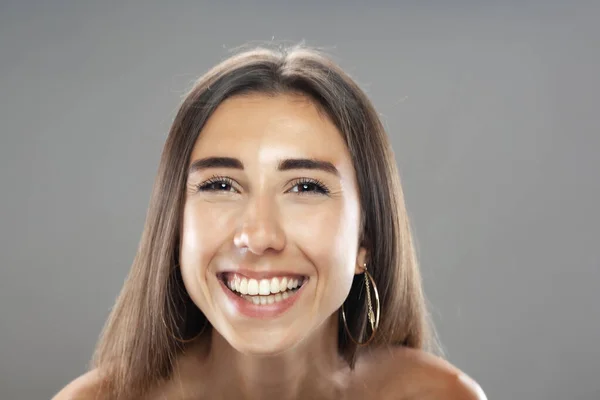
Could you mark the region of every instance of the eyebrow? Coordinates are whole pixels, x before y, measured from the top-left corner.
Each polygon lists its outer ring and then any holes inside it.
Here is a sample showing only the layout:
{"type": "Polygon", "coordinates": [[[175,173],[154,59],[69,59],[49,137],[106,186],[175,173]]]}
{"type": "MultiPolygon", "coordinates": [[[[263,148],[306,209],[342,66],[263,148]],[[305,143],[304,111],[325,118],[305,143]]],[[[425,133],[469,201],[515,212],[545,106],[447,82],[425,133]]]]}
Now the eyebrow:
{"type": "MultiPolygon", "coordinates": [[[[331,162],[309,158],[298,158],[296,159],[284,159],[279,161],[277,169],[279,171],[284,171],[300,169],[316,170],[320,170],[334,175],[340,178],[340,174],[338,170],[331,162]]],[[[243,170],[245,165],[238,159],[230,157],[208,157],[193,161],[189,167],[188,174],[191,174],[203,170],[214,168],[226,168],[243,170]]]]}

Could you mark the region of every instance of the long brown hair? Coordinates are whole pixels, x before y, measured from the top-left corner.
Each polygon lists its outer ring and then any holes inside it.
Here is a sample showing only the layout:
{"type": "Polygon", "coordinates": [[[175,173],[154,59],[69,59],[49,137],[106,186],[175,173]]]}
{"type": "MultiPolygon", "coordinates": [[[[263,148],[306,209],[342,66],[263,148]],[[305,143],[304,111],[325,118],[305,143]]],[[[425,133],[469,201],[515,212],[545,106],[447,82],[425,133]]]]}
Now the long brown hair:
{"type": "MultiPolygon", "coordinates": [[[[401,346],[429,350],[435,341],[425,303],[402,190],[394,156],[387,134],[371,102],[354,81],[334,61],[315,50],[300,45],[285,49],[256,48],[239,53],[218,64],[198,80],[187,94],[174,120],[163,150],[139,248],[130,272],[104,329],[95,353],[94,364],[105,376],[106,389],[115,398],[129,398],[142,395],[158,382],[169,377],[175,360],[186,345],[174,337],[184,338],[196,335],[208,321],[188,297],[178,272],[178,255],[186,173],[191,151],[207,119],[224,100],[233,96],[254,93],[273,95],[289,93],[301,94],[309,98],[327,115],[340,131],[350,152],[356,173],[362,210],[360,241],[368,250],[369,269],[375,281],[381,301],[381,321],[375,337],[369,346],[401,346]]],[[[367,334],[362,275],[355,278],[345,305],[348,326],[356,340],[363,340],[367,334]]],[[[340,323],[339,350],[353,366],[357,349],[340,323]]]]}

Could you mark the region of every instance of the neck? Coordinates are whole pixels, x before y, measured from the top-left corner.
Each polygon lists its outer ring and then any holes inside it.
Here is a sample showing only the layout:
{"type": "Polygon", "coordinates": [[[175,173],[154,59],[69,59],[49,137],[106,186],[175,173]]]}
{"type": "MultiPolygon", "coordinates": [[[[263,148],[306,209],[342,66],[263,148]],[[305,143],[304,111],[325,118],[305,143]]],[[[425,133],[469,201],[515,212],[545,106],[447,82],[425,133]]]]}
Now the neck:
{"type": "Polygon", "coordinates": [[[335,314],[331,318],[298,345],[277,355],[261,356],[240,353],[232,347],[217,331],[213,329],[210,347],[206,360],[206,367],[212,382],[211,386],[226,398],[253,399],[275,398],[283,400],[302,398],[329,397],[335,395],[344,384],[344,378],[348,368],[338,353],[338,322],[335,314]]]}

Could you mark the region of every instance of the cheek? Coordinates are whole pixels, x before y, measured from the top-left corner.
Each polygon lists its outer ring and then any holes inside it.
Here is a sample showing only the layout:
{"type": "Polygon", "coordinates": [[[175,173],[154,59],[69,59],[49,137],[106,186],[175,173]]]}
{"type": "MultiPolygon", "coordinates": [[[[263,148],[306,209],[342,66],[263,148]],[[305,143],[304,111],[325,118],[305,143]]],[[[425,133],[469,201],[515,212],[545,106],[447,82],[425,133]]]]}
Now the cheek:
{"type": "Polygon", "coordinates": [[[210,273],[211,261],[223,242],[223,237],[227,234],[224,230],[226,226],[231,226],[227,213],[219,213],[212,211],[210,207],[202,207],[190,200],[184,207],[182,225],[182,230],[179,261],[185,288],[198,307],[205,311],[208,293],[207,278],[210,273]]]}
{"type": "Polygon", "coordinates": [[[183,267],[194,265],[198,263],[205,248],[211,244],[205,241],[209,239],[202,228],[206,223],[203,218],[204,216],[195,209],[186,205],[184,209],[180,250],[180,262],[183,267]]]}
{"type": "Polygon", "coordinates": [[[349,201],[332,204],[330,207],[303,213],[301,217],[287,219],[290,224],[286,230],[294,233],[293,241],[307,257],[309,257],[315,266],[318,277],[318,286],[325,302],[331,302],[332,308],[337,308],[347,296],[351,286],[355,271],[356,257],[358,250],[358,206],[349,201]]]}
{"type": "Polygon", "coordinates": [[[227,233],[221,232],[224,228],[231,225],[228,219],[228,213],[217,212],[211,211],[211,207],[201,207],[190,200],[184,207],[182,226],[182,234],[180,248],[180,262],[182,266],[199,269],[206,268],[210,259],[215,253],[222,242],[222,236],[227,233]]]}

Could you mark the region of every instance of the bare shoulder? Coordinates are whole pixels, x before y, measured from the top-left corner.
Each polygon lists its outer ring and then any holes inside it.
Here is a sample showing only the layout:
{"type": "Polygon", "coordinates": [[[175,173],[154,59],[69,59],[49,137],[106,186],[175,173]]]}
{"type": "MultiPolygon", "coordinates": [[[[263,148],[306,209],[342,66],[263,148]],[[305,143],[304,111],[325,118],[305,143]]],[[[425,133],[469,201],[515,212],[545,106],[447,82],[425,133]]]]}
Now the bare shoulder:
{"type": "Polygon", "coordinates": [[[75,379],[67,385],[58,393],[51,400],[102,400],[107,397],[104,396],[100,389],[102,381],[101,376],[98,370],[95,369],[82,375],[75,379]]]}
{"type": "Polygon", "coordinates": [[[421,350],[402,347],[396,347],[387,349],[376,350],[365,356],[363,366],[377,372],[378,377],[373,379],[379,382],[380,386],[383,390],[382,397],[394,399],[417,399],[421,400],[432,399],[459,400],[487,400],[486,396],[477,382],[446,360],[421,350]]]}
{"type": "Polygon", "coordinates": [[[404,348],[396,348],[391,351],[391,358],[396,360],[398,366],[390,369],[395,373],[402,374],[404,370],[408,369],[413,379],[414,384],[410,388],[414,397],[421,399],[437,399],[442,398],[448,400],[488,400],[478,383],[452,364],[445,360],[430,353],[416,349],[404,348]]]}

